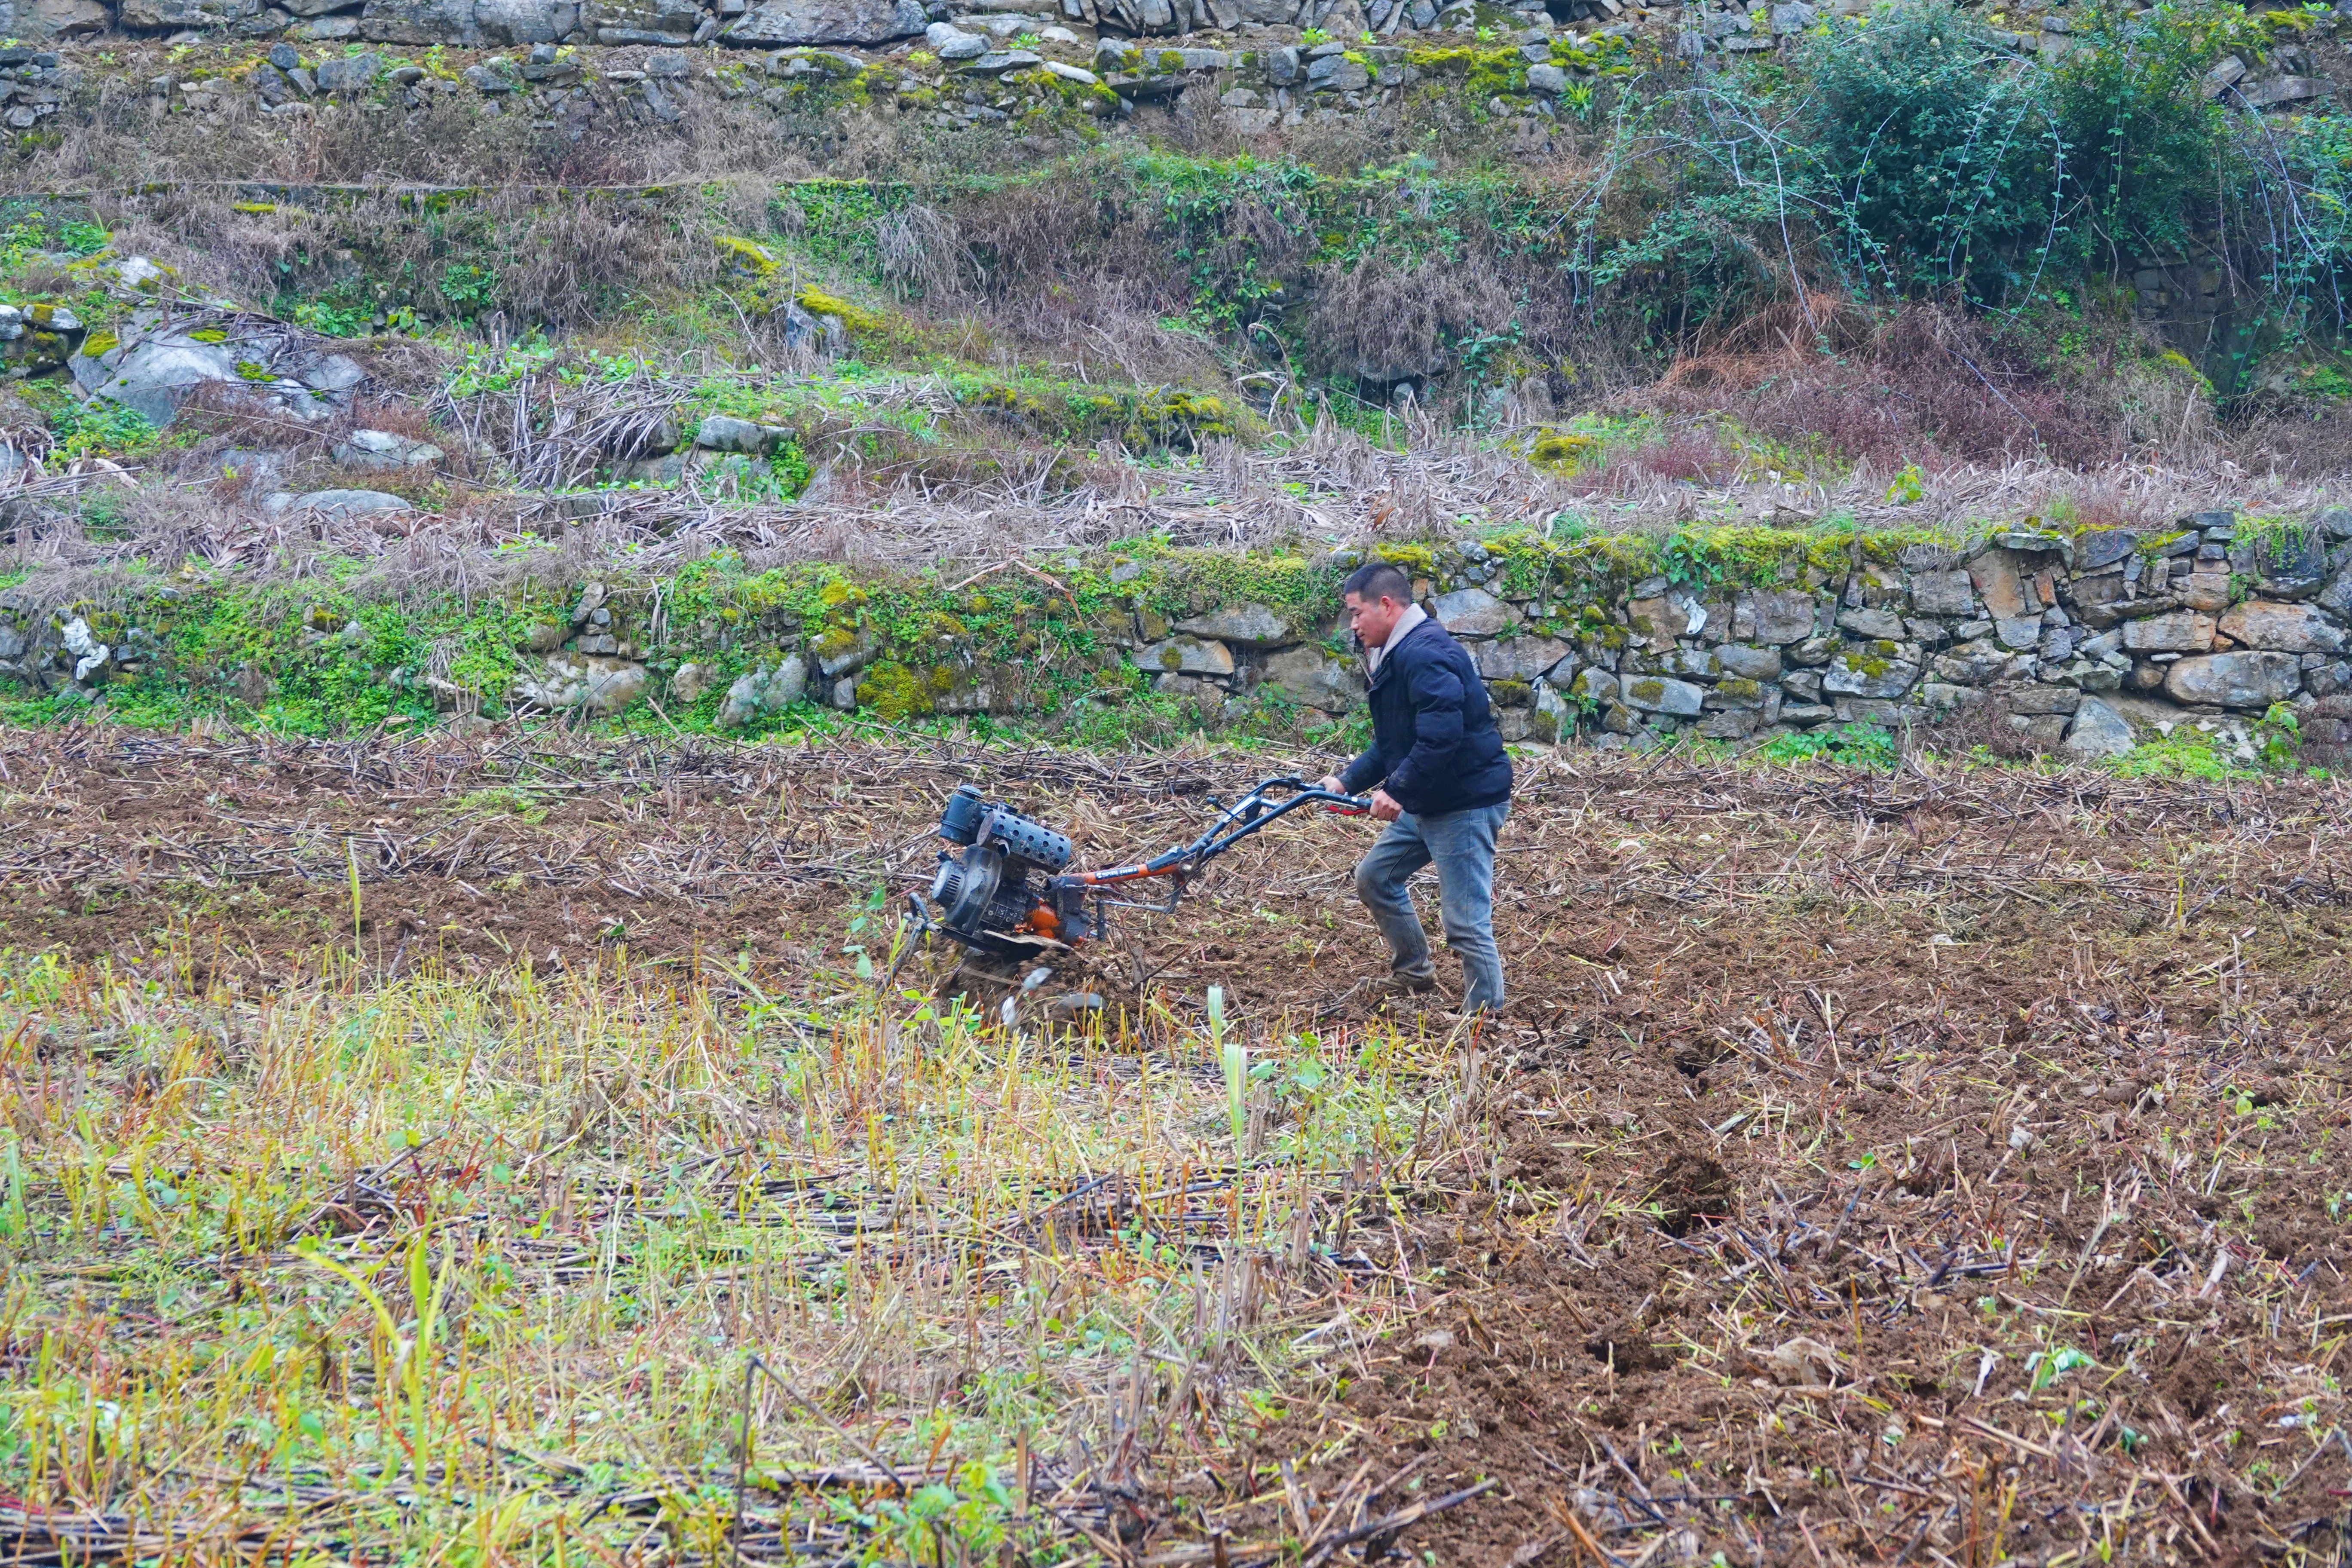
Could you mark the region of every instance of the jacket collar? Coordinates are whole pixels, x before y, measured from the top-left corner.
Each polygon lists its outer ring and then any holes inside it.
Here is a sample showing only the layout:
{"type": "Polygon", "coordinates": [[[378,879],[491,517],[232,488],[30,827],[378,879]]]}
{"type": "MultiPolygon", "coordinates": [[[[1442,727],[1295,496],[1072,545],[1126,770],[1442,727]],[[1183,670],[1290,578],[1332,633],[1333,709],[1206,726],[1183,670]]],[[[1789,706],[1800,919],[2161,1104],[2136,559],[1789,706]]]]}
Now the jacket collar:
{"type": "Polygon", "coordinates": [[[1376,683],[1391,663],[1393,656],[1410,636],[1424,625],[1433,624],[1426,611],[1416,604],[1407,607],[1381,647],[1368,651],[1367,655],[1368,675],[1376,683]]]}

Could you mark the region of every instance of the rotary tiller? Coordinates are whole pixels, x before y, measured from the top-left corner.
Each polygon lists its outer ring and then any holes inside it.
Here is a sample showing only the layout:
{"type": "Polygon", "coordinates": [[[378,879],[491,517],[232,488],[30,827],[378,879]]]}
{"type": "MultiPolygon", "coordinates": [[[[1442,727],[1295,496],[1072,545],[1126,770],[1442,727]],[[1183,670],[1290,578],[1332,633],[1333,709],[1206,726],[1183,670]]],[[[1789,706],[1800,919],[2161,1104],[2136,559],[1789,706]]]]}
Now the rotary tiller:
{"type": "Polygon", "coordinates": [[[1074,851],[1070,837],[984,797],[972,784],[960,785],[944,809],[937,833],[946,843],[928,897],[908,895],[917,931],[936,930],[976,953],[1004,962],[1040,957],[1059,948],[1074,949],[1107,935],[1111,908],[1164,911],[1174,910],[1188,884],[1213,858],[1294,810],[1318,805],[1338,815],[1363,815],[1370,809],[1368,798],[1327,791],[1293,775],[1265,779],[1220,814],[1196,839],[1145,861],[1096,871],[1066,871],[1074,851]],[[1165,884],[1164,900],[1142,902],[1113,893],[1154,881],[1165,884]],[[1271,800],[1268,792],[1284,792],[1287,798],[1271,800]]]}

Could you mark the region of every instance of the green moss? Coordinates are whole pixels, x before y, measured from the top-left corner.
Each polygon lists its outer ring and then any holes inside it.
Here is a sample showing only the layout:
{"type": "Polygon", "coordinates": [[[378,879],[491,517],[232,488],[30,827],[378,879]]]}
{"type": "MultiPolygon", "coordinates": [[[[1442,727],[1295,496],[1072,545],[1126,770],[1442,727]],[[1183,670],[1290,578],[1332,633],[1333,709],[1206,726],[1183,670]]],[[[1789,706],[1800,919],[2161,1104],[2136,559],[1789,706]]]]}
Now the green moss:
{"type": "Polygon", "coordinates": [[[1540,434],[1528,449],[1528,458],[1538,466],[1566,475],[1574,475],[1583,462],[1599,455],[1600,442],[1596,437],[1575,431],[1550,430],[1540,434]]]}
{"type": "Polygon", "coordinates": [[[81,353],[88,357],[95,358],[111,351],[119,345],[119,340],[115,334],[110,331],[100,330],[86,334],[81,346],[81,353]]]}
{"type": "Polygon", "coordinates": [[[835,628],[821,634],[810,642],[810,652],[821,661],[828,661],[839,658],[848,654],[856,647],[858,640],[855,632],[847,628],[835,628]]]}
{"type": "Polygon", "coordinates": [[[1426,545],[1415,543],[1385,543],[1375,546],[1374,552],[1378,557],[1399,567],[1413,577],[1435,577],[1438,574],[1438,563],[1433,550],[1426,545]]]}
{"type": "Polygon", "coordinates": [[[795,302],[814,316],[834,316],[847,329],[854,331],[880,331],[889,325],[886,319],[839,298],[813,288],[803,288],[795,297],[795,302]]]}
{"type": "Polygon", "coordinates": [[[871,666],[858,679],[856,690],[860,706],[871,709],[886,721],[898,722],[934,710],[933,687],[904,664],[885,660],[871,666]]]}
{"type": "Polygon", "coordinates": [[[1107,437],[1115,437],[1134,450],[1195,449],[1202,440],[1264,428],[1220,396],[1182,388],[1107,387],[1068,383],[965,376],[950,378],[951,390],[961,404],[1003,417],[1029,433],[1077,445],[1090,445],[1107,437]]]}
{"type": "Polygon", "coordinates": [[[1438,48],[1407,48],[1406,62],[1427,79],[1461,82],[1469,97],[1482,99],[1499,94],[1517,94],[1526,90],[1526,61],[1514,47],[1465,47],[1438,48]]]}
{"type": "Polygon", "coordinates": [[[713,243],[730,268],[762,279],[778,272],[781,263],[766,247],[752,240],[730,235],[714,236],[713,243]]]}

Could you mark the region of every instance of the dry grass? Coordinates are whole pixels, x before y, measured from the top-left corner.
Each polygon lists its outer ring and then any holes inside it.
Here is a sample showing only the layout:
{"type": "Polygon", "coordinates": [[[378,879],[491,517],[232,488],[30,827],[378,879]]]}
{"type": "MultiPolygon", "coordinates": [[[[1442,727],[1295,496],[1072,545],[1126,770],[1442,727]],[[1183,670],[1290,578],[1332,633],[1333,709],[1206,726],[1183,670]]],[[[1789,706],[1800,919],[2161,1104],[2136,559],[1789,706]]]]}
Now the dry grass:
{"type": "Polygon", "coordinates": [[[2061,378],[2041,367],[2051,358],[2047,342],[2026,342],[2027,328],[1992,328],[1944,307],[1916,302],[1886,314],[1866,311],[1834,295],[1815,293],[1803,301],[1772,305],[1724,330],[1704,331],[1691,352],[1676,360],[1657,385],[1626,400],[1673,414],[1722,414],[1770,438],[1889,471],[1912,463],[1929,469],[2009,462],[2023,456],[2077,469],[2111,465],[2133,451],[2168,450],[2178,462],[2210,458],[2217,443],[2213,407],[2190,372],[2167,372],[2129,325],[2111,325],[2100,335],[2100,356],[2061,378]]]}
{"type": "Polygon", "coordinates": [[[2344,1268],[2346,891],[2323,858],[2352,805],[2335,784],[2171,785],[1912,761],[1892,776],[1558,754],[1527,761],[1498,886],[1499,927],[1521,1001],[1478,1034],[1365,1009],[1377,952],[1344,887],[1352,828],[1287,824],[1239,855],[1175,918],[1139,923],[1097,966],[1126,1012],[1076,1031],[942,1007],[921,984],[875,984],[942,792],[971,775],[1116,858],[1188,832],[1193,795],[1271,763],[1215,752],[1154,758],[926,748],[598,749],[515,731],[467,746],[126,741],[89,730],[7,741],[0,1030],[1,1529],[28,1563],[102,1538],[194,1563],[270,1551],[310,1563],[435,1549],[475,1561],[723,1562],[746,1458],[741,1548],[751,1559],[1084,1561],[1343,1561],[1381,1528],[1441,1564],[1568,1559],[1571,1541],[1652,1562],[2341,1560],[2344,1268]],[[1216,984],[1246,1070],[1238,1133],[1204,995],[1216,984]]]}

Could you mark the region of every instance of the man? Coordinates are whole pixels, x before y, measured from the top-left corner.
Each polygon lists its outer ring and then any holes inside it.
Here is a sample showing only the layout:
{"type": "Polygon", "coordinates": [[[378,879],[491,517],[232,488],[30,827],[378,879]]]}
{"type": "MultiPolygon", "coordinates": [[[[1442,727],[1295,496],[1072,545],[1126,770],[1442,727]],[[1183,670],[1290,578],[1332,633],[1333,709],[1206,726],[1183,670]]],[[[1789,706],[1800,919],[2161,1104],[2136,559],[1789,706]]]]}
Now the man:
{"type": "Polygon", "coordinates": [[[1466,651],[1412,600],[1410,578],[1393,563],[1376,561],[1352,573],[1342,587],[1350,626],[1368,661],[1373,744],[1342,772],[1323,780],[1323,787],[1358,795],[1370,788],[1372,815],[1391,826],[1354,870],[1355,888],[1391,949],[1394,988],[1422,994],[1433,988],[1434,973],[1426,939],[1405,887],[1411,876],[1433,861],[1438,871],[1444,936],[1465,966],[1464,1012],[1498,1008],[1506,998],[1501,964],[1491,925],[1495,842],[1507,814],[1513,774],[1483,683],[1466,651]]]}

